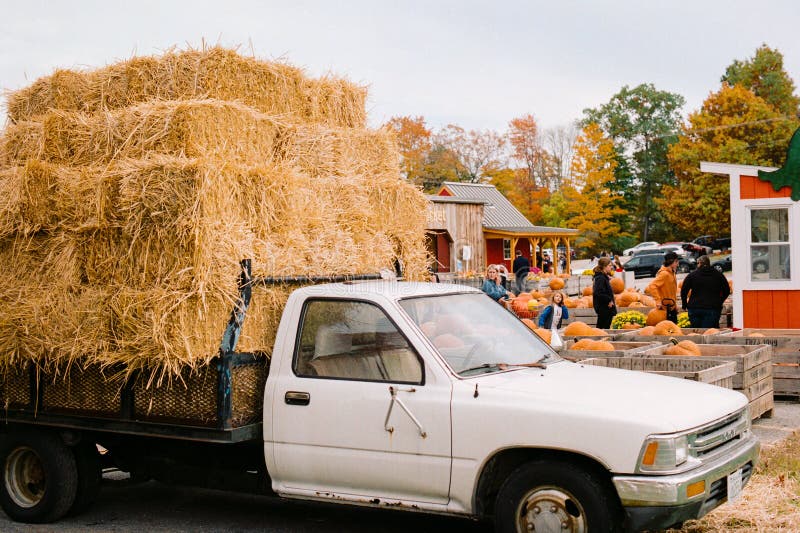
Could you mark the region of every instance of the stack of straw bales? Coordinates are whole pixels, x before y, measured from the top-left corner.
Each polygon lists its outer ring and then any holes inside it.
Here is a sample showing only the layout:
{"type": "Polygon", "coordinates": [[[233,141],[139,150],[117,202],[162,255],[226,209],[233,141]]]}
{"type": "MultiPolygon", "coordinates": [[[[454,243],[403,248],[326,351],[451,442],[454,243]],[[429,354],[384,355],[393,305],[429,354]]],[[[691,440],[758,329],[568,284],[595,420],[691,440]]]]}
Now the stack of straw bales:
{"type": "MultiPolygon", "coordinates": [[[[221,47],[201,50],[171,51],[159,57],[136,58],[90,72],[60,71],[8,96],[8,124],[0,141],[0,320],[0,368],[28,361],[52,370],[95,363],[166,378],[206,363],[215,355],[235,300],[240,259],[251,258],[255,275],[327,275],[375,273],[401,258],[410,278],[422,278],[425,265],[424,230],[425,198],[399,177],[397,150],[389,133],[365,128],[365,89],[337,78],[310,79],[294,67],[245,57],[221,47]]],[[[240,350],[269,352],[289,287],[257,289],[239,345],[240,350]]]]}

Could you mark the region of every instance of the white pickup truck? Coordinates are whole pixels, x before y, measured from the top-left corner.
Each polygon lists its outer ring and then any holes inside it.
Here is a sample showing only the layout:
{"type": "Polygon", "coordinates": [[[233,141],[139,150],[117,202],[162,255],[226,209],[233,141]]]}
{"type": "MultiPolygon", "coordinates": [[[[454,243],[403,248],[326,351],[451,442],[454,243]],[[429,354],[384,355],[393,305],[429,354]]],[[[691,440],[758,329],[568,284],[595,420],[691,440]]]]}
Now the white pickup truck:
{"type": "Polygon", "coordinates": [[[664,528],[703,515],[739,494],[757,463],[759,445],[751,430],[746,398],[736,391],[679,379],[566,362],[516,318],[479,291],[458,285],[383,281],[366,281],[307,286],[293,292],[284,308],[263,393],[263,422],[240,428],[216,430],[139,421],[135,414],[116,420],[9,409],[0,444],[4,480],[0,487],[0,504],[12,519],[29,522],[52,521],[89,505],[98,491],[101,466],[114,466],[138,478],[269,493],[285,497],[494,519],[497,531],[629,531],[664,528]]]}

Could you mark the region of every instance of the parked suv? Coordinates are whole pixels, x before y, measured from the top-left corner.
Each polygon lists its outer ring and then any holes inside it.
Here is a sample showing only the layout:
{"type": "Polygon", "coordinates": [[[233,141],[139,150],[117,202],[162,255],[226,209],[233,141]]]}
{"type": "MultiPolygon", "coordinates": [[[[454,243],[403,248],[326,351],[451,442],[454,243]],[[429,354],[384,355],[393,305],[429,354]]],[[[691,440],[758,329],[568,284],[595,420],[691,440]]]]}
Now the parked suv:
{"type": "Polygon", "coordinates": [[[711,235],[705,235],[694,239],[693,243],[699,245],[708,247],[713,250],[717,249],[723,251],[729,250],[731,246],[731,237],[716,238],[711,235]]]}
{"type": "MultiPolygon", "coordinates": [[[[654,277],[663,264],[665,253],[663,250],[658,249],[649,251],[652,253],[646,253],[642,252],[634,255],[624,266],[624,271],[634,271],[635,278],[654,277]]],[[[692,258],[679,258],[678,272],[685,273],[695,269],[696,267],[696,261],[692,258]]]]}

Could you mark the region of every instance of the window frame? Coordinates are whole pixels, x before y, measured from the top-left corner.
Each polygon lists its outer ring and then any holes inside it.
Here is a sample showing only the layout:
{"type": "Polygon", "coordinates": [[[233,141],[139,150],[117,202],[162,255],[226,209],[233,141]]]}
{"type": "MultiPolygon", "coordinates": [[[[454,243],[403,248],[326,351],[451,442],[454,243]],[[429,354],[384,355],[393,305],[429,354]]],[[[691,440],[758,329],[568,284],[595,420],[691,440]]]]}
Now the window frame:
{"type": "Polygon", "coordinates": [[[793,206],[785,203],[760,203],[746,205],[747,247],[745,256],[747,267],[747,284],[754,289],[764,288],[769,289],[768,284],[775,284],[779,286],[791,283],[792,279],[793,249],[794,230],[793,225],[793,206]],[[753,262],[753,247],[760,247],[768,248],[774,246],[786,246],[790,264],[788,277],[782,278],[766,278],[762,279],[754,278],[753,262]],[[753,242],[753,215],[754,211],[785,211],[787,218],[787,241],[771,241],[753,242]]]}
{"type": "Polygon", "coordinates": [[[304,301],[295,335],[295,340],[291,366],[292,373],[296,378],[309,379],[316,379],[370,383],[415,385],[423,387],[426,383],[425,361],[420,354],[418,349],[411,343],[402,328],[398,327],[397,322],[387,313],[385,309],[373,301],[365,298],[323,297],[312,297],[304,301]],[[378,380],[349,377],[325,376],[311,375],[298,373],[299,353],[301,349],[301,340],[306,316],[312,303],[317,302],[332,302],[335,301],[349,303],[364,303],[379,309],[406,342],[420,366],[420,381],[406,381],[382,379],[378,380]]]}
{"type": "Polygon", "coordinates": [[[511,260],[512,256],[511,244],[511,240],[510,239],[506,239],[504,238],[502,243],[503,249],[503,259],[504,261],[511,260]]]}

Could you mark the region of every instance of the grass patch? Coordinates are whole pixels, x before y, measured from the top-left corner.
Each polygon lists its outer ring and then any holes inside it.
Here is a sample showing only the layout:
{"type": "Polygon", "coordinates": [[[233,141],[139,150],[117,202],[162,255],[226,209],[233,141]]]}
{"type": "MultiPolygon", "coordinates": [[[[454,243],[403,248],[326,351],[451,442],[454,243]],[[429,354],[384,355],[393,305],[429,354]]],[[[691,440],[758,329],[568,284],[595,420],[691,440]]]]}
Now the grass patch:
{"type": "Polygon", "coordinates": [[[720,532],[795,532],[800,531],[800,434],[796,432],[789,437],[776,445],[763,447],[758,466],[739,500],[732,504],[724,504],[700,520],[687,522],[680,531],[695,533],[720,532]]]}

